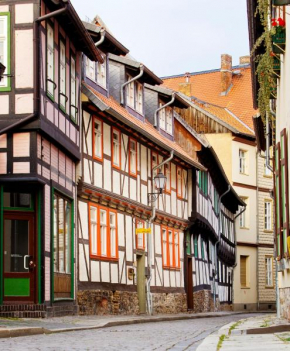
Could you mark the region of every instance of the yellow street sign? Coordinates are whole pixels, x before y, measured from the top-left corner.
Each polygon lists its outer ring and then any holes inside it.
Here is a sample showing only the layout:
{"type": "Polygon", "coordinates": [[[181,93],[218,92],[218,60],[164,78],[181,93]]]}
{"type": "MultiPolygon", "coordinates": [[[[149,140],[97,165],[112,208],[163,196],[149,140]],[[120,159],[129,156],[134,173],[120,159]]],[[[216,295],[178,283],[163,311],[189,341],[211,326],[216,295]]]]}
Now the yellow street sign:
{"type": "Polygon", "coordinates": [[[149,233],[150,235],[151,231],[151,228],[137,228],[136,230],[136,234],[149,233]]]}
{"type": "Polygon", "coordinates": [[[287,239],[288,253],[290,253],[290,236],[288,236],[287,239]]]}

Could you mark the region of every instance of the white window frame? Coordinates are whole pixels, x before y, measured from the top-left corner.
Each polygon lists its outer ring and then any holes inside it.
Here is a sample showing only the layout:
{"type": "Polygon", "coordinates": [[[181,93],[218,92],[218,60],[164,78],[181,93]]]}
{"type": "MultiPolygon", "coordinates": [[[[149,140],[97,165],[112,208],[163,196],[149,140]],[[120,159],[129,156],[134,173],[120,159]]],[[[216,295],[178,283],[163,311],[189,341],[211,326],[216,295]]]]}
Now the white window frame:
{"type": "Polygon", "coordinates": [[[103,143],[103,139],[102,141],[103,135],[103,125],[102,121],[97,118],[94,118],[94,158],[96,158],[102,160],[103,158],[103,149],[102,151],[103,143]],[[96,128],[96,125],[98,125],[98,128],[96,128]]]}
{"type": "Polygon", "coordinates": [[[60,92],[59,99],[59,104],[62,109],[66,112],[66,47],[64,39],[60,39],[59,43],[60,47],[59,64],[59,94],[60,92]]]}
{"type": "Polygon", "coordinates": [[[121,132],[118,130],[113,128],[112,133],[112,139],[113,155],[112,159],[113,163],[113,167],[115,167],[120,168],[121,166],[120,152],[121,142],[121,132]],[[114,135],[118,136],[117,137],[115,140],[114,135]]]}
{"type": "Polygon", "coordinates": [[[106,71],[107,67],[106,62],[106,58],[105,58],[103,64],[99,63],[101,62],[97,62],[97,83],[101,86],[106,89],[107,84],[106,81],[107,76],[106,71]]]}
{"type": "MultiPolygon", "coordinates": [[[[0,11],[0,20],[3,24],[3,33],[0,33],[0,41],[3,45],[3,57],[0,56],[0,61],[6,68],[4,74],[10,74],[10,44],[9,40],[10,26],[10,14],[9,12],[5,12],[1,13],[0,11]]],[[[10,90],[10,78],[9,78],[5,76],[1,79],[0,84],[0,91],[5,91],[10,90]]]]}
{"type": "Polygon", "coordinates": [[[264,230],[268,230],[268,231],[272,230],[272,201],[268,200],[265,200],[264,205],[264,230]]]}
{"type": "Polygon", "coordinates": [[[97,255],[98,249],[98,244],[97,235],[98,227],[97,223],[98,219],[98,208],[94,207],[95,206],[90,206],[90,216],[91,234],[91,254],[93,255],[97,255]],[[93,211],[95,216],[92,216],[93,211]]]}
{"type": "Polygon", "coordinates": [[[96,81],[96,77],[95,73],[96,69],[96,64],[93,60],[92,62],[87,56],[86,59],[86,77],[95,82],[96,81]]]}
{"type": "Polygon", "coordinates": [[[107,211],[101,208],[100,211],[100,230],[101,248],[101,256],[106,257],[107,257],[107,244],[108,246],[107,237],[107,211]]]}
{"type": "Polygon", "coordinates": [[[47,57],[46,58],[46,76],[47,80],[46,84],[47,90],[47,95],[54,100],[55,83],[53,83],[54,81],[54,29],[52,25],[51,25],[48,21],[46,25],[47,27],[47,44],[46,53],[47,57]],[[52,81],[48,81],[49,78],[52,81]],[[52,33],[52,35],[49,34],[52,33]]]}
{"type": "Polygon", "coordinates": [[[247,161],[248,163],[248,155],[246,150],[240,149],[239,150],[239,173],[242,174],[247,174],[248,172],[247,161]]]}
{"type": "Polygon", "coordinates": [[[273,258],[271,257],[265,257],[266,272],[266,287],[273,287],[273,258]]]}
{"type": "Polygon", "coordinates": [[[137,142],[135,139],[129,138],[129,167],[130,175],[138,176],[137,175],[137,142]],[[135,144],[135,149],[132,148],[131,145],[135,144]]]}
{"type": "MultiPolygon", "coordinates": [[[[126,102],[128,106],[134,109],[134,101],[135,97],[134,86],[134,81],[126,85],[126,102]]],[[[132,77],[128,75],[127,77],[127,81],[129,81],[133,78],[132,77]]]]}
{"type": "Polygon", "coordinates": [[[114,212],[109,211],[109,221],[110,239],[110,246],[111,256],[109,257],[116,258],[117,256],[117,228],[116,224],[117,218],[117,214],[114,212]],[[112,217],[115,220],[111,221],[112,217]]]}
{"type": "Polygon", "coordinates": [[[165,110],[166,116],[166,132],[171,135],[173,134],[173,112],[172,108],[168,106],[167,108],[166,106],[166,112],[165,110]]]}
{"type": "MultiPolygon", "coordinates": [[[[165,108],[164,108],[160,110],[158,114],[159,116],[159,125],[160,129],[164,130],[165,132],[166,130],[166,115],[165,108]]],[[[159,103],[159,108],[160,108],[164,105],[161,103],[159,103]]]]}
{"type": "Polygon", "coordinates": [[[136,86],[135,97],[135,107],[137,112],[143,115],[143,85],[137,82],[136,83],[135,88],[136,86]]]}

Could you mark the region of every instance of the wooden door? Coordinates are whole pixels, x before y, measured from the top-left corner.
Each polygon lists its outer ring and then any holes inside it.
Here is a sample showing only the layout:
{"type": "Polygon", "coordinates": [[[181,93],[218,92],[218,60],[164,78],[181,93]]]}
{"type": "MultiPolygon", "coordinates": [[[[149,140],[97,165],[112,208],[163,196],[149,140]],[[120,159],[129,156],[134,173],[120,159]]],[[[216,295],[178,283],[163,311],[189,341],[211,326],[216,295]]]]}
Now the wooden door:
{"type": "Polygon", "coordinates": [[[188,310],[193,310],[193,279],[192,274],[193,276],[192,265],[192,259],[191,257],[187,257],[187,304],[188,310]]]}
{"type": "Polygon", "coordinates": [[[11,212],[4,213],[4,246],[3,262],[4,272],[3,278],[4,294],[4,302],[35,302],[35,280],[36,268],[35,264],[36,260],[35,253],[35,247],[34,243],[35,239],[34,217],[33,213],[20,213],[11,211],[11,212]]]}

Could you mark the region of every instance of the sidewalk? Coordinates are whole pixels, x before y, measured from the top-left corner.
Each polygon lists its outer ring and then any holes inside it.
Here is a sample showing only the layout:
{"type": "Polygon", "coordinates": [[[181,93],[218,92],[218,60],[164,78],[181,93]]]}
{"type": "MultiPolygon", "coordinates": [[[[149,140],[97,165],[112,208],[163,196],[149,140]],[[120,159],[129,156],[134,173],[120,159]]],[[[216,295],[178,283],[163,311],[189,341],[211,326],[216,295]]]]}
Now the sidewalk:
{"type": "Polygon", "coordinates": [[[192,314],[188,313],[169,315],[156,315],[150,316],[146,315],[134,316],[119,315],[95,316],[75,316],[59,317],[43,319],[24,319],[0,318],[0,338],[14,337],[21,336],[43,334],[48,334],[73,331],[104,328],[108,327],[141,323],[171,321],[204,318],[220,317],[241,314],[245,312],[209,312],[205,313],[192,314]]]}
{"type": "Polygon", "coordinates": [[[231,323],[220,328],[218,332],[208,336],[204,340],[197,349],[197,351],[212,351],[261,350],[265,351],[266,350],[290,350],[290,323],[283,319],[278,319],[275,315],[266,315],[245,319],[235,323],[231,323]]]}

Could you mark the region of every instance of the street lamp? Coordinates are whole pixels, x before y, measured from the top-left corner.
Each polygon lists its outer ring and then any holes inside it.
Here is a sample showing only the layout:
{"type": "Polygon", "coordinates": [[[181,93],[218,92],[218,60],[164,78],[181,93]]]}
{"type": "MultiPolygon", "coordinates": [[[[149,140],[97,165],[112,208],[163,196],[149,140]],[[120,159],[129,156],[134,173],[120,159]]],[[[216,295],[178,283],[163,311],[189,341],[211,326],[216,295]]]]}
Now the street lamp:
{"type": "Polygon", "coordinates": [[[167,178],[161,171],[160,169],[158,173],[154,178],[155,189],[157,190],[157,193],[148,193],[149,201],[149,203],[155,202],[157,200],[158,196],[162,194],[166,184],[167,178]]]}

